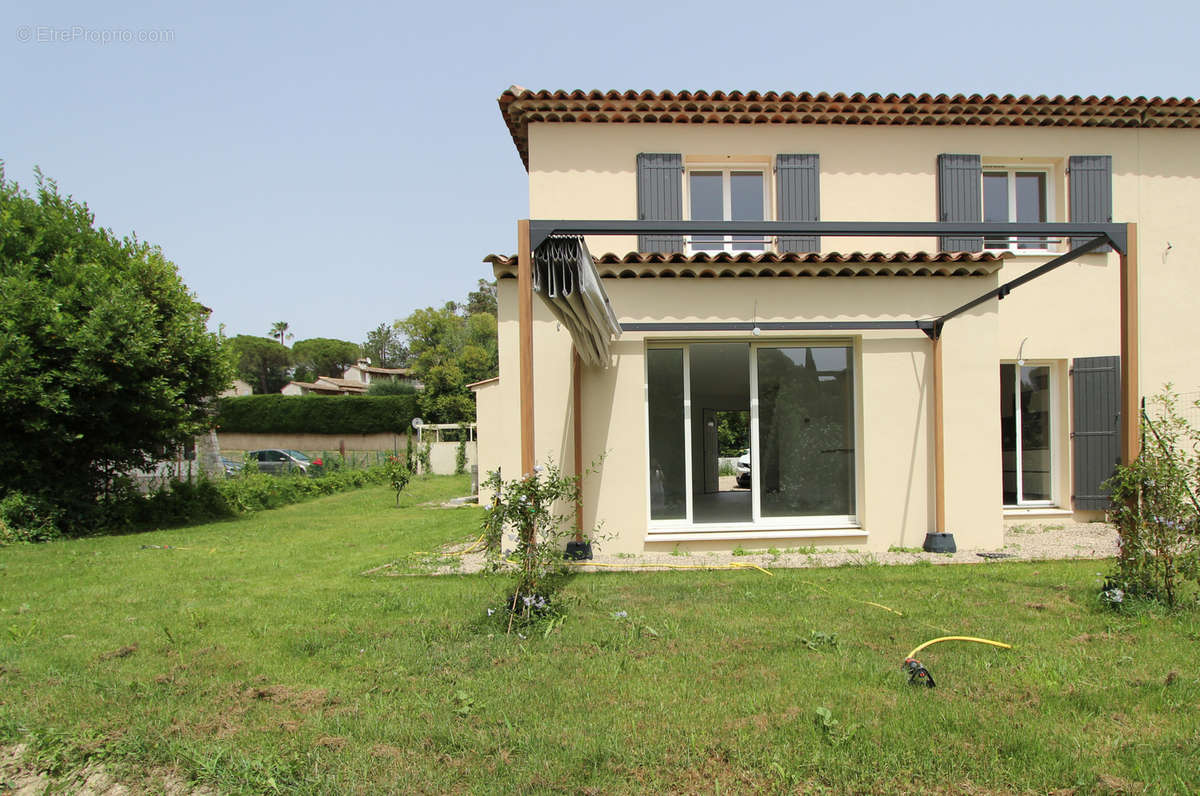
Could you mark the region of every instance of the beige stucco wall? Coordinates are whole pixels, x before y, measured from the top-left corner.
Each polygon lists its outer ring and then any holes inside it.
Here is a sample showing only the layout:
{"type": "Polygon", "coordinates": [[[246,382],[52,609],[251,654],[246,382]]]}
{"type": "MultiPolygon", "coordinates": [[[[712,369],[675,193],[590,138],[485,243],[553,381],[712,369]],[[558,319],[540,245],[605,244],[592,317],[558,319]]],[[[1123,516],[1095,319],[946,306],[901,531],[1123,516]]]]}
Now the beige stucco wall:
{"type": "MultiPolygon", "coordinates": [[[[636,155],[640,152],[680,152],[688,162],[769,162],[776,153],[819,153],[821,170],[821,216],[824,220],[936,221],[936,165],[939,152],[979,153],[988,162],[1024,163],[1051,167],[1053,221],[1067,219],[1066,160],[1072,154],[1111,154],[1113,159],[1113,219],[1139,225],[1141,345],[1140,382],[1142,394],[1153,394],[1168,380],[1181,390],[1200,390],[1200,368],[1194,346],[1179,344],[1192,337],[1191,320],[1200,313],[1200,225],[1193,220],[1200,203],[1200,131],[1077,128],[804,126],[796,125],[646,125],[538,123],[530,126],[530,215],[534,218],[585,218],[634,219],[636,212],[636,155]]],[[[1040,358],[1117,354],[1117,256],[1096,254],[1011,295],[1001,306],[1001,348],[1007,358],[1025,336],[1040,358]]],[[[825,238],[825,250],[907,251],[936,249],[933,239],[825,238]]],[[[589,238],[593,253],[636,250],[634,237],[589,238]]],[[[1007,263],[1006,280],[1045,260],[1023,256],[1007,263]]]]}

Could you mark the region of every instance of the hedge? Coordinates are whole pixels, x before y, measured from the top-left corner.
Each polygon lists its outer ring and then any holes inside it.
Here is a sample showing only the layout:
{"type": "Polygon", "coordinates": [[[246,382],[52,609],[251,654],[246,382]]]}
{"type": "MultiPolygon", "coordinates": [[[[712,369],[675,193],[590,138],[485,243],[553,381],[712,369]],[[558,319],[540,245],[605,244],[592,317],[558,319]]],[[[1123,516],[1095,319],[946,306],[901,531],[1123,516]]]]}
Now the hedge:
{"type": "Polygon", "coordinates": [[[411,428],[411,419],[417,415],[416,395],[374,396],[310,396],[255,395],[219,399],[217,404],[216,423],[219,431],[245,433],[323,433],[334,434],[403,433],[411,428]]]}

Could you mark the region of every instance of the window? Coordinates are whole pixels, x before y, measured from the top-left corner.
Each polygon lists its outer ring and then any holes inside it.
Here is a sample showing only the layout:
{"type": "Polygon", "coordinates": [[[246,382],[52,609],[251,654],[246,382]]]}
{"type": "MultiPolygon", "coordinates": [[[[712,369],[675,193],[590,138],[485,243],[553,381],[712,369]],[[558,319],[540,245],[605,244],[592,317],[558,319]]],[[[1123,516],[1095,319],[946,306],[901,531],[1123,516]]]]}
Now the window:
{"type": "MultiPolygon", "coordinates": [[[[746,169],[736,168],[698,168],[687,172],[687,203],[689,220],[718,221],[761,221],[767,218],[768,197],[766,175],[762,168],[746,169]]],[[[760,236],[743,237],[739,236],[697,235],[688,241],[690,251],[721,252],[763,252],[766,248],[767,240],[760,236]]]]}
{"type": "Polygon", "coordinates": [[[650,523],[660,529],[684,526],[691,531],[719,531],[734,528],[800,529],[855,526],[857,461],[854,348],[848,341],[762,342],[733,341],[656,344],[647,350],[646,365],[650,523]],[[750,458],[748,489],[734,486],[735,475],[717,476],[720,446],[713,443],[717,416],[729,413],[748,413],[750,458]]]}
{"type": "MultiPolygon", "coordinates": [[[[1050,194],[1049,171],[985,166],[982,173],[983,221],[988,222],[1045,222],[1049,220],[1050,194]]],[[[1009,238],[987,238],[984,243],[984,249],[1004,249],[1044,251],[1050,246],[1046,238],[1009,238]]]]}

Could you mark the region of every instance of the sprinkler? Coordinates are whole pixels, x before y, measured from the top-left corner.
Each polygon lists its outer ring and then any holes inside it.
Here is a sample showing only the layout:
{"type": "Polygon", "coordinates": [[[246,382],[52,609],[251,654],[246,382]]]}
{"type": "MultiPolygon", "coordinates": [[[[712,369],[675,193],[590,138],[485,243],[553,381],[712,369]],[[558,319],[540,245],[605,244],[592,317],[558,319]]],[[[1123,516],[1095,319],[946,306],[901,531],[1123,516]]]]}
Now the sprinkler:
{"type": "Polygon", "coordinates": [[[937,638],[923,643],[909,653],[902,665],[902,669],[909,674],[909,682],[914,685],[923,683],[930,688],[936,687],[935,681],[926,667],[915,657],[918,652],[934,644],[945,641],[965,641],[986,644],[1005,649],[1011,649],[1011,645],[996,641],[981,638],[961,636],[948,636],[937,638]]]}

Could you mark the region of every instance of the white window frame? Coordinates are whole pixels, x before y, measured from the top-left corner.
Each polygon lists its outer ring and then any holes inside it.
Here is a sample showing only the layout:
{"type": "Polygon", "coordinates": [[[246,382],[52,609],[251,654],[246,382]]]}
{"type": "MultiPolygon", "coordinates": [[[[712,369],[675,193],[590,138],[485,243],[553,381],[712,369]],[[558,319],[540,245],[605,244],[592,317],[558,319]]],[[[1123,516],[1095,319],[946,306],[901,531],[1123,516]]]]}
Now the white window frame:
{"type": "Polygon", "coordinates": [[[738,337],[716,337],[687,341],[663,339],[645,340],[645,349],[682,349],[684,353],[684,377],[683,404],[685,475],[685,518],[654,520],[651,515],[649,400],[649,357],[643,357],[643,376],[644,460],[642,465],[648,534],[647,541],[682,541],[715,539],[867,536],[860,523],[863,503],[863,435],[861,405],[861,347],[859,338],[785,338],[764,340],[738,337]],[[746,522],[696,523],[694,511],[694,485],[691,384],[691,345],[710,343],[749,343],[751,473],[761,473],[759,454],[759,410],[757,352],[762,348],[813,347],[846,347],[850,349],[852,416],[854,420],[854,513],[849,515],[818,515],[762,518],[761,513],[761,497],[758,477],[751,478],[751,520],[746,522]]]}
{"type": "MultiPolygon", "coordinates": [[[[684,168],[683,207],[685,220],[692,220],[690,214],[691,200],[690,191],[692,173],[710,173],[719,172],[722,176],[722,189],[723,221],[731,221],[731,172],[757,172],[763,176],[763,220],[771,220],[774,216],[774,209],[771,200],[771,169],[769,164],[761,162],[723,163],[689,163],[684,168]]],[[[701,249],[693,248],[691,236],[685,236],[685,253],[689,255],[701,253],[713,255],[723,252],[732,254],[743,253],[760,254],[773,250],[773,239],[769,236],[762,236],[763,249],[745,249],[735,248],[736,243],[731,235],[725,235],[722,249],[710,248],[701,249]]],[[[719,241],[700,241],[708,246],[715,246],[719,241]]]]}
{"type": "Polygon", "coordinates": [[[1014,408],[1015,437],[1014,442],[1014,459],[1017,502],[1013,504],[1004,503],[1002,507],[1006,509],[1041,508],[1058,506],[1060,474],[1064,456],[1058,433],[1060,428],[1060,368],[1056,360],[1001,360],[1000,365],[1014,365],[1017,404],[1014,408]],[[1049,376],[1047,387],[1049,394],[1049,427],[1048,431],[1050,462],[1050,496],[1049,500],[1025,501],[1023,497],[1021,422],[1019,401],[1020,389],[1020,367],[1047,367],[1049,376]]]}
{"type": "MultiPolygon", "coordinates": [[[[981,213],[983,209],[985,176],[990,173],[1006,173],[1008,181],[1008,209],[1007,213],[1010,224],[1017,214],[1016,173],[1040,173],[1045,175],[1045,194],[1043,198],[1047,223],[1055,221],[1055,175],[1057,171],[1053,165],[1045,163],[1018,164],[1006,163],[985,163],[981,167],[980,185],[981,213]]],[[[1053,238],[1045,240],[1045,245],[1039,248],[1019,248],[1017,238],[1008,238],[1007,245],[996,247],[988,247],[989,242],[985,237],[984,242],[985,250],[999,253],[1008,252],[1018,255],[1041,255],[1057,252],[1059,248],[1059,242],[1053,238]]]]}

